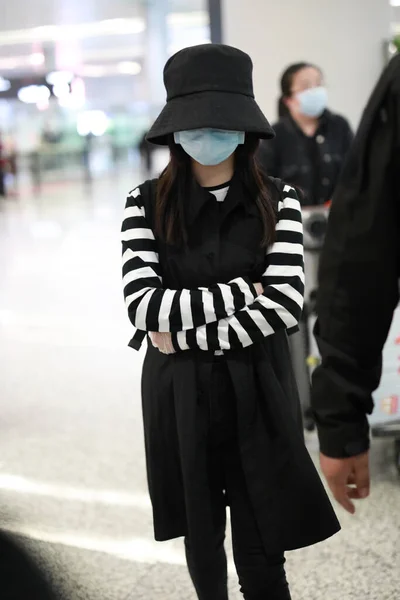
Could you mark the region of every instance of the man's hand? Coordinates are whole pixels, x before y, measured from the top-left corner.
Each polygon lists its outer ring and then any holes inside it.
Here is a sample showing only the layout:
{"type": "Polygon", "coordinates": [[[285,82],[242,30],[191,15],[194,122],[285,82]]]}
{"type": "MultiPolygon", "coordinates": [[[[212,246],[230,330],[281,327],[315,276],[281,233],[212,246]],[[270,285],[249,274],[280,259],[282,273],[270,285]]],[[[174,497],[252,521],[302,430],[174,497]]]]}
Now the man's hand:
{"type": "Polygon", "coordinates": [[[262,284],[260,283],[255,283],[254,286],[256,290],[258,296],[262,295],[264,292],[264,288],[262,284]]]}
{"type": "Polygon", "coordinates": [[[172,337],[170,333],[152,332],[148,334],[154,347],[158,349],[161,353],[169,355],[170,354],[174,354],[175,350],[172,343],[172,337]]]}
{"type": "Polygon", "coordinates": [[[321,467],[324,475],[335,498],[349,513],[354,514],[356,510],[352,499],[363,499],[369,497],[370,489],[369,452],[349,458],[341,459],[330,458],[322,454],[320,456],[321,467]]]}

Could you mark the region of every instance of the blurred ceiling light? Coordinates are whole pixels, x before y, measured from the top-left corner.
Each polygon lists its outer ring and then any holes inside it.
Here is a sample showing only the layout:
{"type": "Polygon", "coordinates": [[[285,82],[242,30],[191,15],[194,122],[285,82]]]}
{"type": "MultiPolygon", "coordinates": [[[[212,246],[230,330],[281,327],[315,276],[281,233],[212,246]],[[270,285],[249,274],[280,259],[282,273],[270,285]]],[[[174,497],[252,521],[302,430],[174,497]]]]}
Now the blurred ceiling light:
{"type": "Polygon", "coordinates": [[[136,75],[140,73],[142,69],[140,63],[133,61],[119,61],[121,62],[97,65],[89,64],[82,65],[79,69],[79,75],[83,77],[94,78],[106,77],[122,75],[136,75]]]}
{"type": "Polygon", "coordinates": [[[142,19],[120,18],[115,18],[117,19],[112,19],[101,21],[97,23],[93,23],[92,26],[97,29],[101,29],[103,34],[106,35],[107,33],[112,34],[137,34],[141,33],[145,31],[146,27],[145,21],[142,19]]]}
{"type": "Polygon", "coordinates": [[[71,91],[69,95],[62,97],[58,99],[58,103],[60,107],[72,110],[77,110],[81,109],[85,106],[86,98],[86,93],[84,81],[80,78],[75,78],[71,83],[71,91]]]}
{"type": "Polygon", "coordinates": [[[77,125],[77,131],[80,136],[84,137],[91,133],[90,129],[90,125],[87,121],[85,117],[85,113],[82,114],[78,116],[77,125]]]}
{"type": "Polygon", "coordinates": [[[140,73],[142,69],[140,63],[133,61],[123,61],[117,64],[117,71],[122,74],[131,75],[136,75],[140,73]]]}
{"type": "Polygon", "coordinates": [[[0,45],[10,45],[28,43],[35,41],[57,41],[61,39],[82,39],[101,36],[131,34],[138,34],[145,31],[146,27],[146,23],[144,19],[140,18],[118,18],[106,20],[72,25],[57,26],[53,25],[26,29],[3,31],[0,34],[0,45]]]}
{"type": "Polygon", "coordinates": [[[0,92],[5,92],[11,89],[11,82],[8,80],[0,76],[0,92]]]}
{"type": "Polygon", "coordinates": [[[103,111],[99,110],[93,110],[91,111],[86,111],[79,114],[77,120],[77,130],[78,134],[82,136],[86,136],[90,134],[97,136],[102,136],[107,131],[109,124],[109,120],[107,116],[103,111]]]}
{"type": "Polygon", "coordinates": [[[36,103],[36,106],[38,110],[43,111],[47,110],[49,107],[49,100],[47,99],[43,99],[36,103]]]}
{"type": "MultiPolygon", "coordinates": [[[[53,39],[53,36],[56,36],[58,27],[55,25],[49,25],[36,27],[30,29],[20,30],[14,33],[28,32],[31,37],[37,40],[48,39],[53,39]]],[[[4,32],[9,35],[13,33],[9,31],[4,32]]]]}
{"type": "Polygon", "coordinates": [[[106,47],[102,48],[98,47],[92,48],[82,48],[81,58],[83,63],[97,63],[103,61],[113,61],[117,62],[129,60],[134,60],[143,56],[143,50],[144,52],[143,44],[131,45],[124,45],[113,47],[114,48],[106,47]]]}
{"type": "Polygon", "coordinates": [[[106,75],[107,75],[107,70],[104,66],[98,65],[84,65],[79,69],[80,75],[81,75],[85,77],[102,77],[106,75]]]}
{"type": "Polygon", "coordinates": [[[21,59],[27,57],[13,57],[11,58],[0,58],[0,69],[11,69],[9,70],[14,69],[23,64],[24,64],[21,59]]]}
{"type": "Polygon", "coordinates": [[[58,99],[58,105],[62,108],[68,109],[71,110],[75,110],[82,109],[84,106],[84,102],[79,102],[74,98],[73,94],[69,94],[58,99]]]}
{"type": "Polygon", "coordinates": [[[31,86],[22,87],[18,92],[18,96],[19,100],[25,103],[30,104],[37,104],[45,102],[49,100],[51,94],[49,88],[43,85],[29,85],[31,86]]]}
{"type": "Polygon", "coordinates": [[[37,52],[30,55],[28,60],[31,65],[34,66],[40,66],[44,64],[45,62],[45,57],[43,53],[37,52]]]}
{"type": "Polygon", "coordinates": [[[60,82],[55,84],[53,87],[53,92],[56,97],[60,99],[70,95],[70,87],[69,83],[64,81],[65,82],[60,82]]]}
{"type": "Polygon", "coordinates": [[[68,84],[72,81],[74,76],[73,73],[65,71],[56,71],[49,73],[46,77],[46,81],[51,85],[55,86],[59,84],[64,84],[64,83],[68,84]]]}
{"type": "Polygon", "coordinates": [[[396,7],[400,7],[400,0],[391,0],[391,2],[390,2],[392,6],[396,7]]]}
{"type": "Polygon", "coordinates": [[[167,18],[167,22],[169,26],[186,27],[196,25],[196,26],[207,25],[209,24],[209,15],[208,11],[195,11],[191,12],[180,12],[172,13],[168,14],[167,18]]]}
{"type": "Polygon", "coordinates": [[[99,118],[96,122],[92,123],[92,127],[91,131],[95,136],[99,137],[105,134],[107,130],[109,125],[109,121],[105,114],[104,115],[104,120],[103,118],[99,118]]]}

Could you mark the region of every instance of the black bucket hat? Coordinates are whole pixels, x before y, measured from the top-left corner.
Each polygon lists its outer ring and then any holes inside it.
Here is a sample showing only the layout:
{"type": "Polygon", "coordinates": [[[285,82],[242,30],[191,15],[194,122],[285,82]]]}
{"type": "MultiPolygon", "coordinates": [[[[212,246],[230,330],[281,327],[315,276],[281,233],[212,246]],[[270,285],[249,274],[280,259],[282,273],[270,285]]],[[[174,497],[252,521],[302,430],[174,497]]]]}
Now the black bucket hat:
{"type": "Polygon", "coordinates": [[[249,56],[240,50],[229,46],[217,44],[206,44],[187,48],[170,57],[164,68],[164,81],[167,92],[167,103],[147,135],[147,141],[160,145],[168,145],[168,135],[180,131],[202,128],[211,128],[252,133],[263,139],[269,139],[275,136],[272,128],[256,102],[254,97],[252,76],[253,65],[249,56]]]}

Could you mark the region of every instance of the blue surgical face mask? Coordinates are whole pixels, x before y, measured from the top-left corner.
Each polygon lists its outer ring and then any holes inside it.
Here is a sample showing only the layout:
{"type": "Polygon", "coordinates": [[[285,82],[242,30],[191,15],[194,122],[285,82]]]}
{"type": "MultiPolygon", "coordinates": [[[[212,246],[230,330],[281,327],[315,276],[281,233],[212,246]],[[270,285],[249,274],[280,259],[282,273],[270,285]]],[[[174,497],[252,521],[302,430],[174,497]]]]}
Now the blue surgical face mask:
{"type": "Polygon", "coordinates": [[[187,154],[204,166],[214,166],[223,162],[234,153],[239,144],[244,144],[245,138],[245,133],[243,132],[218,130],[205,128],[206,129],[200,129],[177,132],[173,135],[176,143],[181,145],[187,154]]]}
{"type": "Polygon", "coordinates": [[[296,96],[300,104],[300,111],[303,115],[311,117],[320,117],[327,107],[328,99],[327,88],[320,86],[322,87],[315,87],[299,93],[296,96]]]}

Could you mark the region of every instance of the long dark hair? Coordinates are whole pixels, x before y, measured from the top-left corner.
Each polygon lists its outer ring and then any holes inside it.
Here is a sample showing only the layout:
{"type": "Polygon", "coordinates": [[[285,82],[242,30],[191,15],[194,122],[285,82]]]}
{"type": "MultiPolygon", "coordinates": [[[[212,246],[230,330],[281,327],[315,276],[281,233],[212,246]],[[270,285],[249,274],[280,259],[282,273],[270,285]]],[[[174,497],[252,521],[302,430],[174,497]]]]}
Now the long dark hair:
{"type": "MultiPolygon", "coordinates": [[[[188,238],[185,217],[185,204],[188,200],[192,179],[191,160],[181,146],[176,144],[171,136],[169,140],[170,156],[169,163],[159,178],[157,190],[155,217],[155,227],[157,236],[172,245],[184,245],[188,243],[188,238]]],[[[246,190],[258,205],[263,224],[263,231],[262,246],[267,247],[274,241],[276,218],[276,211],[272,195],[275,190],[263,174],[257,162],[256,157],[259,141],[257,137],[250,134],[246,134],[245,144],[238,146],[235,155],[235,172],[239,174],[246,190]]]]}
{"type": "Polygon", "coordinates": [[[281,88],[281,95],[278,102],[278,111],[279,119],[288,116],[290,112],[284,100],[292,95],[292,91],[293,81],[297,73],[306,68],[312,67],[316,69],[322,73],[321,69],[310,63],[306,62],[301,62],[290,65],[282,74],[280,84],[281,88]]]}

